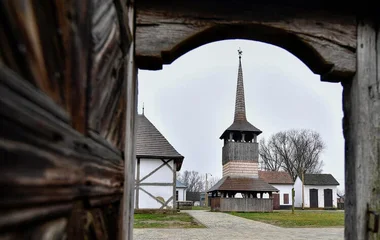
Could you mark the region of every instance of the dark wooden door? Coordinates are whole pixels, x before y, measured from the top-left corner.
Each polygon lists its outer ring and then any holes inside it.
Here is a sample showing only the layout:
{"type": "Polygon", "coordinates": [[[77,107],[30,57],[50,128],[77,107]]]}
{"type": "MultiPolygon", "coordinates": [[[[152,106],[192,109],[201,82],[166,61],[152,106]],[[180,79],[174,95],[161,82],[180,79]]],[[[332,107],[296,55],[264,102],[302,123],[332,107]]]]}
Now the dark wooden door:
{"type": "Polygon", "coordinates": [[[332,189],[324,189],[324,206],[327,207],[333,207],[333,202],[332,189]]]}
{"type": "Polygon", "coordinates": [[[273,209],[275,210],[279,210],[280,208],[280,195],[278,194],[273,194],[273,209]]]}
{"type": "Polygon", "coordinates": [[[318,208],[318,189],[310,189],[309,191],[310,195],[309,193],[310,199],[310,208],[318,208]]]}

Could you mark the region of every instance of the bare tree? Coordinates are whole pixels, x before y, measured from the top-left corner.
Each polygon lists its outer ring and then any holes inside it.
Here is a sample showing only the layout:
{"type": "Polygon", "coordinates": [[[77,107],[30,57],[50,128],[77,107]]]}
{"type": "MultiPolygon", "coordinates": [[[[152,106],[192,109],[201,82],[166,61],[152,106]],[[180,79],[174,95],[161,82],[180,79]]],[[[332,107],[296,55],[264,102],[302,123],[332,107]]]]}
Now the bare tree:
{"type": "Polygon", "coordinates": [[[290,130],[276,133],[270,137],[267,144],[263,138],[260,142],[260,146],[259,153],[262,165],[265,170],[277,171],[282,170],[287,171],[295,181],[296,176],[302,174],[302,172],[307,173],[320,173],[322,170],[323,162],[320,158],[321,152],[325,149],[325,145],[320,136],[320,134],[311,130],[302,129],[300,130],[290,130]]]}
{"type": "Polygon", "coordinates": [[[337,193],[338,197],[343,199],[344,201],[345,195],[345,190],[343,189],[337,189],[337,193]]]}
{"type": "Polygon", "coordinates": [[[259,152],[261,168],[264,170],[269,171],[279,171],[281,168],[283,164],[283,160],[279,154],[275,151],[271,151],[272,148],[273,150],[273,142],[269,141],[267,145],[265,142],[265,138],[261,139],[259,144],[260,146],[259,152]]]}
{"type": "Polygon", "coordinates": [[[208,180],[208,189],[209,189],[215,185],[215,184],[221,179],[217,177],[213,177],[209,179],[208,180]]]}
{"type": "Polygon", "coordinates": [[[179,174],[177,179],[181,182],[187,186],[187,191],[190,192],[197,192],[204,191],[204,177],[196,171],[189,171],[185,170],[182,174],[179,174]]]}

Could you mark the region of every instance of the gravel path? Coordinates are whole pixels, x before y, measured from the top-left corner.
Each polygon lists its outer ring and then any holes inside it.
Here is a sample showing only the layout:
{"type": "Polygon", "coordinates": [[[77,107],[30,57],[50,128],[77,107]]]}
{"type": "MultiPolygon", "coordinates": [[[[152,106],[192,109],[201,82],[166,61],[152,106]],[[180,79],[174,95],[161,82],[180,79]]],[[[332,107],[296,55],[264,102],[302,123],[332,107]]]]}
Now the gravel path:
{"type": "Polygon", "coordinates": [[[211,212],[198,210],[196,211],[180,211],[182,212],[186,212],[208,227],[206,228],[171,229],[134,229],[134,240],[151,240],[155,239],[159,240],[163,239],[182,240],[235,240],[260,239],[264,240],[299,239],[317,240],[340,239],[344,239],[344,228],[284,228],[242,218],[219,212],[211,212]]]}

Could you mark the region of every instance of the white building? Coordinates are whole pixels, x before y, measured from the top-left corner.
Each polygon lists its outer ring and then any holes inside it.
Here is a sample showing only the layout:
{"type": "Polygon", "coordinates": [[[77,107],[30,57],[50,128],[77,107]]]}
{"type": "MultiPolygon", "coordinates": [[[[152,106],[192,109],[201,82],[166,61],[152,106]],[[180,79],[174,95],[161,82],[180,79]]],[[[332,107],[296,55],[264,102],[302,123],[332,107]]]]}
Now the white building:
{"type": "Polygon", "coordinates": [[[179,201],[186,201],[186,192],[187,186],[182,183],[181,182],[177,180],[176,183],[176,200],[179,201]]]}
{"type": "MultiPolygon", "coordinates": [[[[136,157],[137,161],[135,179],[136,180],[135,187],[135,209],[169,209],[176,205],[176,195],[177,191],[176,184],[176,172],[180,170],[184,157],[177,152],[174,148],[150,121],[149,121],[144,114],[137,116],[136,150],[136,157]]],[[[181,194],[179,189],[178,194],[179,198],[181,194]]]]}
{"type": "MultiPolygon", "coordinates": [[[[259,178],[270,184],[274,187],[278,189],[280,191],[277,193],[273,193],[273,209],[287,209],[291,208],[292,204],[292,188],[294,187],[294,183],[291,177],[287,172],[273,171],[259,171],[258,174],[259,174],[259,178]]],[[[263,198],[267,197],[265,194],[263,198]]]]}
{"type": "MultiPolygon", "coordinates": [[[[330,174],[304,174],[304,208],[337,208],[337,187],[339,184],[337,180],[330,174]]],[[[302,182],[299,176],[294,183],[295,193],[295,207],[302,207],[302,182]]]]}

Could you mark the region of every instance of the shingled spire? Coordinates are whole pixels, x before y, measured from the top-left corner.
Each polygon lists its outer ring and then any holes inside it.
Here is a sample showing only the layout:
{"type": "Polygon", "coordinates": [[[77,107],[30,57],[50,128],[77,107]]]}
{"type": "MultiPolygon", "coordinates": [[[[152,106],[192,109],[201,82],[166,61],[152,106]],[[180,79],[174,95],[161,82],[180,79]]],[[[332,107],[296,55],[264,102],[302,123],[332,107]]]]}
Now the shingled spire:
{"type": "Polygon", "coordinates": [[[244,92],[243,75],[241,60],[242,55],[242,51],[240,49],[238,50],[239,60],[238,75],[236,93],[235,107],[235,111],[234,120],[231,126],[224,131],[220,138],[221,139],[226,139],[230,137],[230,133],[237,132],[247,134],[251,137],[249,138],[253,138],[263,132],[257,128],[250,123],[248,121],[246,117],[245,100],[244,92]]]}
{"type": "Polygon", "coordinates": [[[238,50],[239,60],[238,76],[237,83],[236,94],[235,111],[234,122],[239,121],[247,121],[246,117],[245,104],[244,88],[243,79],[242,65],[241,62],[242,51],[240,49],[238,50]]]}

